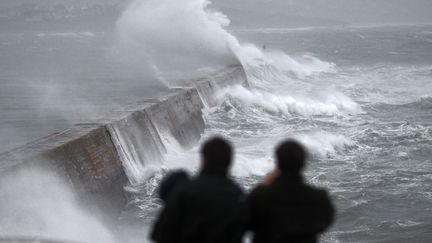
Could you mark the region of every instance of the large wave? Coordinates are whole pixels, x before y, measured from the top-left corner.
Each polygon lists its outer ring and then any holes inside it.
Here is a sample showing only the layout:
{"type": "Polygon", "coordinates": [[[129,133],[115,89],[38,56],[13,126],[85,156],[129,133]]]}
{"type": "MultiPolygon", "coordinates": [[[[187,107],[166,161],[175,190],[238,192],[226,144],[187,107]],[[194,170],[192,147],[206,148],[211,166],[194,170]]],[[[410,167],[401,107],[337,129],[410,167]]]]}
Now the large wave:
{"type": "Polygon", "coordinates": [[[258,47],[252,44],[242,44],[236,51],[236,53],[249,73],[254,74],[260,73],[263,74],[262,71],[267,71],[266,75],[272,72],[277,77],[277,73],[285,75],[290,74],[297,78],[304,78],[315,74],[324,73],[334,73],[337,69],[335,64],[323,61],[309,54],[304,54],[297,57],[293,57],[280,50],[266,50],[258,47]]]}
{"type": "Polygon", "coordinates": [[[232,64],[240,63],[233,51],[239,44],[236,38],[224,29],[231,22],[226,16],[219,12],[211,10],[209,6],[211,2],[206,0],[135,0],[121,16],[117,24],[117,36],[115,46],[116,53],[126,65],[160,77],[166,78],[173,75],[182,76],[188,73],[211,69],[217,69],[232,64]]]}
{"type": "Polygon", "coordinates": [[[226,30],[230,23],[229,18],[222,13],[211,9],[211,1],[207,0],[135,0],[121,16],[117,23],[116,30],[116,38],[113,50],[118,61],[129,73],[146,77],[155,77],[163,81],[172,81],[192,74],[201,75],[205,72],[219,69],[229,65],[241,63],[251,73],[269,66],[279,72],[291,73],[298,77],[302,77],[324,72],[334,72],[335,64],[322,61],[310,55],[304,55],[294,58],[281,51],[275,50],[264,50],[252,44],[241,44],[236,37],[226,30]]]}
{"type": "MultiPolygon", "coordinates": [[[[255,113],[257,117],[266,117],[265,113],[270,114],[269,120],[281,116],[285,117],[301,116],[305,117],[318,116],[342,116],[356,114],[361,111],[358,105],[348,97],[336,91],[311,93],[309,88],[300,91],[302,85],[309,87],[315,85],[304,82],[305,78],[323,73],[333,73],[338,70],[335,64],[323,61],[311,55],[305,54],[293,57],[281,51],[262,48],[252,44],[240,43],[238,39],[227,30],[230,23],[228,17],[217,11],[211,9],[211,1],[205,0],[135,0],[122,15],[118,21],[114,49],[117,57],[133,75],[143,75],[153,81],[157,79],[164,82],[167,86],[180,84],[172,80],[222,68],[229,65],[241,63],[245,69],[252,87],[248,89],[238,86],[225,91],[225,102],[237,103],[239,112],[247,112],[249,116],[255,113]],[[296,92],[275,92],[279,87],[296,92]]],[[[234,174],[240,175],[261,174],[269,169],[269,164],[262,164],[260,159],[254,160],[248,159],[248,163],[237,163],[234,168],[234,174]]],[[[178,159],[184,151],[177,151],[175,145],[165,158],[166,163],[160,167],[162,170],[187,166],[184,161],[191,161],[190,156],[184,160],[178,159]],[[176,159],[169,155],[175,155],[176,159]]],[[[316,152],[321,155],[333,152],[339,145],[328,145],[325,151],[316,152]]],[[[143,175],[143,179],[148,177],[160,168],[156,166],[150,174],[143,175]]],[[[338,144],[343,139],[329,136],[338,144]]],[[[236,104],[228,104],[235,108],[236,104]]]]}

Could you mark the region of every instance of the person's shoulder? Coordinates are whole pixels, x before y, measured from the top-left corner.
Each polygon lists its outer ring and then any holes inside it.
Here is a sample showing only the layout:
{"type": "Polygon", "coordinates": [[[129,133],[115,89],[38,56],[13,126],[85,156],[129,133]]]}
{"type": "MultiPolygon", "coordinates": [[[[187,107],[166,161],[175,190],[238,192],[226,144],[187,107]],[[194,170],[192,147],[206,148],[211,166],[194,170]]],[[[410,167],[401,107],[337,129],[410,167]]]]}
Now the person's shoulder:
{"type": "Polygon", "coordinates": [[[327,189],[318,186],[312,185],[307,185],[309,191],[317,197],[325,199],[327,199],[329,198],[329,194],[327,190],[327,189]]]}
{"type": "Polygon", "coordinates": [[[190,180],[182,184],[180,188],[181,192],[189,192],[187,191],[196,190],[193,188],[195,188],[201,185],[201,183],[196,179],[198,178],[191,178],[190,180]]]}
{"type": "Polygon", "coordinates": [[[218,183],[218,188],[229,193],[229,194],[234,193],[238,195],[243,195],[244,193],[243,189],[242,188],[236,181],[229,177],[224,177],[226,178],[220,178],[220,183],[218,183]]]}

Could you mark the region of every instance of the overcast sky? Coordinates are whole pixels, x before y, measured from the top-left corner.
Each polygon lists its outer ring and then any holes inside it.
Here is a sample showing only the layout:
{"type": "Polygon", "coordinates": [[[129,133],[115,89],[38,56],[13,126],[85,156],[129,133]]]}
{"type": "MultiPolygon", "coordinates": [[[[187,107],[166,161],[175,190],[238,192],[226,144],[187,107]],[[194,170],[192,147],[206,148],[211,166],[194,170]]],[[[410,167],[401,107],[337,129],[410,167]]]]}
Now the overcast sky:
{"type": "MultiPolygon", "coordinates": [[[[344,22],[348,24],[377,24],[400,23],[432,23],[432,0],[212,0],[216,8],[220,9],[236,22],[246,23],[250,20],[257,22],[260,21],[272,24],[287,22],[295,20],[296,17],[303,18],[310,18],[325,19],[344,22]]],[[[0,0],[0,8],[4,8],[23,3],[32,3],[45,5],[50,4],[61,3],[69,5],[81,5],[86,2],[91,4],[98,3],[102,4],[111,3],[126,3],[132,0],[0,0]]]]}
{"type": "Polygon", "coordinates": [[[302,13],[311,16],[321,16],[329,18],[335,18],[354,23],[378,23],[383,22],[387,23],[396,22],[432,22],[432,0],[285,0],[294,5],[296,4],[302,8],[302,13]]]}
{"type": "Polygon", "coordinates": [[[224,8],[228,13],[236,9],[239,11],[246,8],[248,11],[273,13],[279,15],[301,16],[306,17],[323,18],[342,21],[353,24],[408,23],[419,23],[432,22],[432,0],[214,0],[215,4],[224,8]]]}

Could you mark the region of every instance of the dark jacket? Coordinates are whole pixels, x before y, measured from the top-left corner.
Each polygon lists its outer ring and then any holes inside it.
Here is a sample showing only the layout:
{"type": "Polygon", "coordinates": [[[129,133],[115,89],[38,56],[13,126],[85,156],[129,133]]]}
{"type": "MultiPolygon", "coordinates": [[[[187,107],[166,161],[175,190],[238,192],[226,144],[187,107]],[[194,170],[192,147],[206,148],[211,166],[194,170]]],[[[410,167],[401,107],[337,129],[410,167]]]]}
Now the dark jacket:
{"type": "Polygon", "coordinates": [[[151,236],[153,240],[159,243],[192,243],[196,242],[203,243],[240,243],[247,224],[247,210],[245,196],[239,187],[233,182],[225,176],[221,175],[202,172],[198,177],[178,187],[170,196],[155,225],[151,236]]]}
{"type": "Polygon", "coordinates": [[[304,183],[301,176],[297,175],[281,175],[270,185],[263,185],[259,186],[253,190],[248,199],[251,217],[250,228],[254,234],[253,242],[256,243],[304,243],[312,243],[317,242],[317,235],[322,232],[332,223],[334,214],[334,209],[328,195],[325,190],[315,188],[304,183]]]}

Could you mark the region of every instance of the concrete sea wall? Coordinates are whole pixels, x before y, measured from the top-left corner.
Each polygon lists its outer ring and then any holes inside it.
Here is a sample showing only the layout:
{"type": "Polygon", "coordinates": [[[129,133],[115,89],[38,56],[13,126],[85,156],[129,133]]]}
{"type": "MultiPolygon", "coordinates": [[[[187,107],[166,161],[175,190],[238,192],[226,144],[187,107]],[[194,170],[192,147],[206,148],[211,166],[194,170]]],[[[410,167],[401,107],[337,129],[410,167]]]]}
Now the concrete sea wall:
{"type": "Polygon", "coordinates": [[[12,173],[23,170],[30,170],[34,168],[47,170],[64,178],[81,198],[88,203],[103,211],[108,210],[116,214],[122,210],[127,201],[123,187],[129,183],[139,183],[147,178],[149,169],[153,165],[160,163],[167,150],[168,141],[174,141],[184,148],[189,148],[198,142],[205,128],[202,112],[203,107],[215,107],[218,103],[218,92],[231,85],[239,84],[247,86],[248,82],[243,67],[239,65],[230,67],[209,77],[189,81],[187,87],[173,89],[158,99],[149,99],[134,103],[108,113],[104,118],[85,124],[78,124],[64,131],[52,134],[0,155],[0,173],[12,173]]]}

